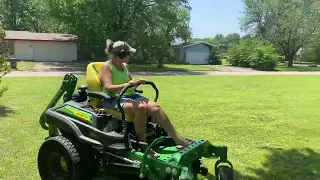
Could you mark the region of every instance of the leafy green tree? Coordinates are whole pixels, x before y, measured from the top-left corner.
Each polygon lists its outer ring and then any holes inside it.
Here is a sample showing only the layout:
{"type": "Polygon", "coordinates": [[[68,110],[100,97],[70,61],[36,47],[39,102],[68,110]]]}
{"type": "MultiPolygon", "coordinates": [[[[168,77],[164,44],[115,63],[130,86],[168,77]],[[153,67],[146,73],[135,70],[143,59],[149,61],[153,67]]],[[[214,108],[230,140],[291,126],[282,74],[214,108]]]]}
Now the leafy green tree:
{"type": "Polygon", "coordinates": [[[190,7],[187,0],[169,0],[165,1],[159,0],[106,0],[102,1],[80,0],[49,0],[45,1],[41,0],[0,0],[0,22],[7,30],[16,30],[51,33],[70,33],[79,36],[78,52],[80,60],[100,59],[107,57],[104,51],[106,39],[119,40],[123,40],[128,42],[139,50],[133,61],[144,63],[148,62],[153,63],[157,62],[160,66],[170,58],[171,50],[171,43],[175,40],[190,41],[192,34],[189,26],[190,16],[190,7]]]}
{"type": "Polygon", "coordinates": [[[225,36],[224,36],[221,34],[217,34],[215,37],[211,38],[208,37],[203,39],[196,38],[198,39],[193,39],[193,41],[204,41],[208,43],[213,44],[217,46],[224,46],[228,48],[234,44],[238,44],[240,40],[241,39],[240,34],[236,33],[232,33],[225,36]]]}
{"type": "Polygon", "coordinates": [[[319,2],[315,0],[271,0],[267,1],[259,0],[244,0],[245,6],[244,17],[242,20],[242,27],[244,30],[254,34],[279,46],[284,54],[289,67],[293,66],[294,57],[296,53],[306,42],[310,40],[312,34],[319,31],[319,2]]]}
{"type": "Polygon", "coordinates": [[[169,52],[171,47],[171,42],[176,39],[181,39],[187,42],[191,37],[191,31],[189,27],[190,15],[188,1],[184,0],[152,1],[154,0],[114,0],[96,1],[84,0],[80,1],[74,0],[48,0],[46,4],[49,10],[50,16],[64,24],[64,31],[78,35],[80,51],[85,54],[79,56],[85,59],[101,58],[104,57],[105,40],[108,38],[115,40],[123,40],[127,41],[139,50],[137,57],[133,60],[142,62],[158,62],[160,66],[165,59],[168,59],[169,52]]]}
{"type": "MultiPolygon", "coordinates": [[[[2,77],[9,73],[11,69],[8,63],[7,55],[8,53],[8,48],[7,43],[5,39],[5,33],[4,29],[0,26],[0,85],[1,83],[2,77]]],[[[3,86],[1,87],[0,88],[0,97],[2,97],[4,93],[7,89],[7,87],[3,86]]]]}
{"type": "Polygon", "coordinates": [[[16,30],[29,30],[31,27],[32,21],[36,21],[31,17],[33,17],[32,15],[34,11],[32,4],[33,4],[32,0],[0,0],[0,12],[1,22],[0,22],[5,29],[16,30]]]}
{"type": "Polygon", "coordinates": [[[228,46],[230,46],[234,44],[238,44],[240,40],[241,39],[240,34],[236,33],[231,33],[233,34],[228,34],[225,38],[225,44],[228,46]]]}

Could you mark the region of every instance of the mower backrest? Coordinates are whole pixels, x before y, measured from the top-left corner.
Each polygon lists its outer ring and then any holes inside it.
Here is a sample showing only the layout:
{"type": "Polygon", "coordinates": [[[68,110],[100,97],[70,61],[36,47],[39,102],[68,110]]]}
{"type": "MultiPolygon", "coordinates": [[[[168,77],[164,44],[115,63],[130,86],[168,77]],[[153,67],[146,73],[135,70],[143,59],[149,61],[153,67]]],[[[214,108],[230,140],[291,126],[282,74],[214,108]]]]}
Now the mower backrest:
{"type": "MultiPolygon", "coordinates": [[[[87,68],[86,77],[87,83],[87,87],[89,91],[96,91],[101,92],[102,90],[102,84],[99,77],[99,73],[104,62],[92,62],[88,64],[87,68]]],[[[115,118],[120,120],[122,119],[121,114],[118,110],[111,109],[105,108],[108,109],[108,113],[112,114],[115,118]]],[[[100,99],[92,98],[89,102],[91,106],[96,107],[101,105],[101,101],[100,99]]],[[[125,114],[127,121],[132,122],[135,115],[128,113],[125,114]]]]}
{"type": "MultiPolygon", "coordinates": [[[[86,79],[87,81],[87,86],[89,91],[96,91],[101,92],[102,90],[102,86],[101,82],[99,78],[99,73],[104,62],[92,62],[87,65],[86,79]]],[[[101,101],[98,99],[94,98],[90,101],[90,105],[94,106],[95,107],[99,105],[100,105],[101,101]]]]}

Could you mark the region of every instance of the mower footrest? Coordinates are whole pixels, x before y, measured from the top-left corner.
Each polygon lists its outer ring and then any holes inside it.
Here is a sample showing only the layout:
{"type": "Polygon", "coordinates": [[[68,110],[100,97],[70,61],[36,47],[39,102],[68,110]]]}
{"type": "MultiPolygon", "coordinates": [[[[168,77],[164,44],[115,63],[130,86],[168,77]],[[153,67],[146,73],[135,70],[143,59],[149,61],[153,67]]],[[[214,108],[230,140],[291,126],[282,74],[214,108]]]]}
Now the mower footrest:
{"type": "Polygon", "coordinates": [[[122,151],[127,150],[127,148],[126,148],[124,143],[114,143],[116,144],[108,145],[107,148],[109,149],[115,151],[113,150],[122,151]]]}

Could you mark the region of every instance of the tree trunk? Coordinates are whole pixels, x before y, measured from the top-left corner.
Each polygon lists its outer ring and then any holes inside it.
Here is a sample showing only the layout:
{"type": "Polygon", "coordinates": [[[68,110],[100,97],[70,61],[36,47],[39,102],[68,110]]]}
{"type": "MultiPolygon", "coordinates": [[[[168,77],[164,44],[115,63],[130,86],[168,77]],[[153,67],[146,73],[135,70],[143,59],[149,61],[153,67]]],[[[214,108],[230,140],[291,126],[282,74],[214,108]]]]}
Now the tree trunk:
{"type": "Polygon", "coordinates": [[[161,57],[158,61],[158,63],[157,67],[159,68],[163,68],[163,59],[161,57]]]}
{"type": "Polygon", "coordinates": [[[285,56],[285,60],[288,61],[288,67],[292,67],[293,65],[293,64],[295,53],[286,53],[285,56]]]}
{"type": "Polygon", "coordinates": [[[301,47],[301,45],[300,45],[295,48],[294,47],[296,46],[292,45],[292,47],[291,47],[288,45],[289,46],[286,46],[291,48],[288,48],[284,51],[285,53],[286,60],[288,61],[288,67],[292,67],[293,66],[293,62],[295,58],[296,54],[301,47]]]}

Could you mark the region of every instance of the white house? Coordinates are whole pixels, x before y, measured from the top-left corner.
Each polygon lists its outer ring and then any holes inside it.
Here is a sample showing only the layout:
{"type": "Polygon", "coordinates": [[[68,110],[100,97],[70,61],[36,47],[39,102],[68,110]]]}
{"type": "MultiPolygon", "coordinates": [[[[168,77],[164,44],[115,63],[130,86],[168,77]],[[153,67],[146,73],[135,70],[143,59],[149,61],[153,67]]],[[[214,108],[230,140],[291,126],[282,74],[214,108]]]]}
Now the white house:
{"type": "Polygon", "coordinates": [[[187,64],[209,64],[209,60],[208,59],[213,48],[217,46],[205,42],[199,41],[201,42],[195,42],[180,44],[173,44],[172,46],[174,50],[174,56],[176,61],[181,62],[187,64]]]}
{"type": "Polygon", "coordinates": [[[77,61],[77,36],[68,34],[44,33],[36,33],[25,31],[5,31],[6,35],[5,39],[8,41],[10,51],[12,56],[13,55],[19,60],[28,60],[40,62],[47,61],[47,62],[60,61],[77,61]]]}

